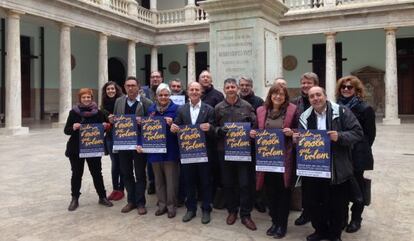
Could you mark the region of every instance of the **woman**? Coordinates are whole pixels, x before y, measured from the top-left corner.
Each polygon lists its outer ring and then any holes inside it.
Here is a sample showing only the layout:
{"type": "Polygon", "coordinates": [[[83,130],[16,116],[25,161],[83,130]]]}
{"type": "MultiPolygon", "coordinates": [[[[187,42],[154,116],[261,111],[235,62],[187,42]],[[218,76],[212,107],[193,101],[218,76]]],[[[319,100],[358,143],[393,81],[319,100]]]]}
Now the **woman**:
{"type": "Polygon", "coordinates": [[[70,135],[65,154],[70,160],[72,172],[71,183],[71,191],[72,199],[68,208],[69,211],[74,211],[79,205],[78,201],[80,194],[81,183],[84,167],[84,162],[86,161],[93,179],[93,182],[99,198],[99,204],[109,207],[114,205],[107,199],[102,174],[101,161],[101,157],[85,158],[79,158],[79,131],[81,124],[103,123],[105,129],[108,125],[105,121],[103,113],[98,109],[97,105],[93,100],[93,93],[91,89],[87,88],[79,89],[78,98],[79,103],[73,107],[69,114],[64,130],[65,135],[70,135]]]}
{"type": "MultiPolygon", "coordinates": [[[[161,83],[156,90],[156,103],[149,107],[148,112],[150,116],[159,116],[163,117],[167,125],[166,134],[167,153],[158,154],[152,153],[148,154],[148,162],[152,163],[155,179],[156,194],[158,199],[158,209],[155,213],[156,216],[160,216],[168,212],[168,218],[174,218],[176,215],[176,202],[178,189],[179,167],[178,169],[179,151],[177,136],[170,132],[170,127],[173,122],[173,120],[176,116],[178,105],[174,104],[170,99],[171,91],[166,83],[161,83]]],[[[137,152],[141,153],[143,151],[142,146],[138,145],[137,148],[137,152]]]]}
{"type": "MultiPolygon", "coordinates": [[[[374,162],[371,148],[376,136],[375,113],[372,107],[364,100],[365,94],[364,87],[361,81],[356,76],[345,76],[338,80],[336,90],[336,95],[338,103],[346,106],[354,113],[363,129],[364,135],[363,140],[353,146],[352,153],[352,157],[354,169],[354,176],[362,193],[365,193],[364,170],[373,170],[373,162],[374,162]]],[[[355,202],[351,207],[352,214],[350,223],[346,226],[346,232],[351,233],[358,231],[361,227],[362,215],[364,208],[364,202],[359,203],[355,202]]]]}
{"type": "MultiPolygon", "coordinates": [[[[282,238],[286,235],[290,201],[291,191],[293,183],[295,166],[294,162],[292,138],[293,133],[292,129],[297,128],[298,120],[297,107],[289,102],[289,95],[286,87],[280,84],[274,84],[269,90],[264,105],[257,109],[257,123],[259,129],[266,129],[273,128],[282,129],[285,136],[285,158],[284,162],[285,168],[285,173],[280,173],[268,172],[264,173],[264,181],[265,189],[269,202],[270,215],[272,219],[272,226],[267,230],[266,234],[278,239],[282,238]]],[[[263,183],[263,175],[258,175],[257,183],[263,183]]],[[[256,130],[252,130],[249,135],[253,138],[256,138],[256,130]]],[[[259,184],[259,189],[261,188],[259,184]]]]}
{"type": "MultiPolygon", "coordinates": [[[[118,153],[114,153],[112,150],[113,144],[112,133],[111,129],[108,129],[105,136],[105,141],[106,149],[110,156],[111,162],[111,169],[113,190],[107,199],[117,201],[124,197],[124,186],[121,175],[120,170],[120,161],[118,153]]],[[[102,105],[100,109],[104,114],[107,121],[109,116],[113,114],[115,101],[119,97],[123,94],[121,88],[114,81],[109,81],[103,86],[102,91],[102,105]]]]}

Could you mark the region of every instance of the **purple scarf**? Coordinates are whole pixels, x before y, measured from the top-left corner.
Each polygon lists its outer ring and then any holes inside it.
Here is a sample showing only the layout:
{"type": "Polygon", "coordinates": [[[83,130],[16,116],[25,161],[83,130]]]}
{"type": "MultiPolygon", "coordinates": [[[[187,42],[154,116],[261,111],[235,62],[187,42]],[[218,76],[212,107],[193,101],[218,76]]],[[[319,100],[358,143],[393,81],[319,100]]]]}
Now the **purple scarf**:
{"type": "Polygon", "coordinates": [[[81,103],[76,104],[78,105],[73,106],[73,111],[82,117],[86,117],[84,118],[91,117],[97,115],[98,111],[98,107],[96,103],[95,102],[91,102],[89,105],[85,105],[81,103]]]}

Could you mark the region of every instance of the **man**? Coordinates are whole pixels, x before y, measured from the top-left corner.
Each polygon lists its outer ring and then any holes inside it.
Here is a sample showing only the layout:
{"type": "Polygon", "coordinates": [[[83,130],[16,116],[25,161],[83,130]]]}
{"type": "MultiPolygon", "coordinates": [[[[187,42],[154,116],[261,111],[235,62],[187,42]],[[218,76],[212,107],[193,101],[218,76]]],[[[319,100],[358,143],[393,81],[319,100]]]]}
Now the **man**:
{"type": "MultiPolygon", "coordinates": [[[[329,136],[331,141],[331,162],[332,168],[331,179],[322,178],[304,177],[302,181],[307,187],[306,197],[308,202],[308,209],[315,232],[307,237],[307,241],[317,241],[327,239],[334,241],[341,240],[341,234],[343,226],[343,222],[347,212],[348,196],[348,180],[352,177],[353,173],[350,151],[352,145],[356,143],[363,138],[363,131],[357,119],[349,109],[342,107],[335,103],[328,101],[324,89],[316,86],[309,89],[308,94],[311,107],[306,110],[300,117],[300,128],[309,129],[327,130],[329,136]]],[[[298,136],[297,133],[294,136],[295,140],[298,136]]]]}
{"type": "Polygon", "coordinates": [[[171,90],[172,93],[170,94],[173,96],[184,96],[185,103],[189,102],[188,101],[188,97],[186,92],[182,87],[182,83],[180,79],[174,79],[169,81],[169,86],[171,90]]]}
{"type": "MultiPolygon", "coordinates": [[[[146,202],[145,196],[146,178],[145,172],[146,164],[146,159],[144,154],[139,154],[134,150],[125,150],[123,151],[119,151],[120,165],[120,170],[123,176],[124,184],[128,194],[127,196],[128,204],[122,208],[121,212],[126,213],[131,211],[136,208],[138,209],[138,214],[143,215],[147,213],[146,206],[145,208],[146,202]],[[135,178],[134,175],[134,170],[135,172],[135,178]]],[[[152,103],[152,101],[144,97],[139,95],[140,83],[135,77],[129,76],[125,82],[124,87],[128,95],[119,97],[116,101],[114,107],[114,115],[123,114],[133,114],[139,117],[147,115],[148,108],[152,103]]]]}
{"type": "Polygon", "coordinates": [[[202,71],[199,77],[199,81],[198,81],[201,85],[203,89],[203,94],[201,98],[202,101],[207,104],[214,108],[216,105],[224,99],[224,95],[213,87],[212,83],[212,79],[211,74],[208,70],[203,70],[205,71],[202,71]]]}
{"type": "MultiPolygon", "coordinates": [[[[318,86],[319,82],[319,78],[315,73],[311,72],[307,72],[302,75],[300,80],[301,86],[301,95],[294,99],[292,103],[296,105],[298,109],[298,114],[301,114],[310,107],[310,103],[308,97],[308,93],[309,89],[315,86],[318,86]]],[[[307,190],[306,186],[302,182],[301,190],[302,188],[302,212],[300,216],[294,221],[295,225],[304,225],[310,221],[310,215],[307,209],[307,205],[306,194],[305,194],[307,190]]]]}
{"type": "MultiPolygon", "coordinates": [[[[223,101],[224,97],[222,93],[215,89],[212,84],[212,80],[211,73],[207,70],[205,70],[200,73],[199,78],[199,82],[202,87],[203,94],[202,95],[201,100],[205,103],[209,105],[214,108],[219,102],[223,101]]],[[[217,209],[221,209],[225,208],[225,204],[224,195],[222,188],[220,170],[220,164],[217,157],[217,151],[213,152],[214,157],[212,157],[213,162],[211,163],[211,167],[213,198],[213,207],[217,209]]]]}
{"type": "Polygon", "coordinates": [[[287,81],[282,77],[277,77],[276,79],[275,77],[274,84],[279,84],[287,88],[288,88],[287,81]]]}
{"type": "Polygon", "coordinates": [[[263,99],[255,95],[253,89],[253,80],[249,77],[241,77],[239,80],[240,93],[240,97],[244,100],[250,103],[255,110],[259,107],[263,105],[264,102],[263,99]]]}
{"type": "Polygon", "coordinates": [[[228,129],[224,127],[224,123],[229,122],[249,122],[254,129],[256,126],[256,118],[255,111],[249,103],[239,98],[238,94],[239,88],[235,79],[229,78],[224,81],[224,92],[226,97],[223,101],[216,105],[215,110],[215,117],[216,131],[218,138],[218,152],[222,173],[222,181],[228,214],[226,222],[229,225],[233,225],[237,219],[237,215],[240,206],[240,215],[242,223],[250,230],[257,230],[256,226],[250,216],[253,204],[253,200],[252,185],[254,185],[253,173],[255,168],[253,162],[224,161],[224,142],[228,129]]]}
{"type": "MultiPolygon", "coordinates": [[[[150,75],[150,86],[149,88],[145,90],[145,96],[152,101],[155,102],[156,96],[156,90],[161,83],[163,83],[163,78],[160,71],[152,71],[150,75]]],[[[155,183],[154,176],[151,163],[148,163],[147,169],[149,185],[148,183],[148,189],[147,193],[150,195],[155,193],[155,183]]]]}
{"type": "MultiPolygon", "coordinates": [[[[179,132],[179,125],[199,125],[200,129],[205,132],[206,136],[207,154],[210,160],[215,149],[213,148],[215,143],[214,138],[214,109],[210,106],[201,101],[202,88],[200,84],[196,82],[191,82],[188,86],[188,93],[190,102],[179,108],[174,123],[171,127],[172,132],[179,132]]],[[[210,222],[210,213],[212,209],[210,204],[212,199],[210,176],[210,166],[209,162],[188,164],[183,164],[181,169],[184,176],[187,198],[186,203],[187,211],[182,220],[184,222],[188,222],[196,216],[197,206],[196,191],[198,181],[201,185],[200,191],[202,198],[202,217],[201,221],[204,225],[210,222]]]]}
{"type": "MultiPolygon", "coordinates": [[[[240,91],[239,92],[241,98],[251,104],[255,111],[258,107],[262,106],[264,102],[263,99],[255,95],[253,89],[253,81],[250,77],[246,77],[242,76],[244,77],[240,77],[239,82],[240,91]]],[[[260,212],[266,212],[265,198],[263,190],[259,191],[252,190],[255,194],[254,207],[260,212]]],[[[253,141],[251,144],[253,162],[255,163],[255,146],[253,141]]],[[[253,173],[254,177],[253,177],[255,180],[255,173],[253,173]]]]}

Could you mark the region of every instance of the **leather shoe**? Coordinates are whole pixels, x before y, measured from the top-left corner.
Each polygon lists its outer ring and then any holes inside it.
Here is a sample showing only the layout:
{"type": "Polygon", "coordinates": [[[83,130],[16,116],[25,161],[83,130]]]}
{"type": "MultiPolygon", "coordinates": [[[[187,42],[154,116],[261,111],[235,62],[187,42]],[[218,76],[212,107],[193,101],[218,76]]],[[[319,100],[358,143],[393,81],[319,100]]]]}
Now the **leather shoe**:
{"type": "Polygon", "coordinates": [[[194,211],[187,211],[185,215],[183,216],[182,221],[184,222],[188,222],[193,219],[196,215],[194,211]]]}
{"type": "Polygon", "coordinates": [[[294,223],[295,223],[295,225],[299,226],[304,225],[309,222],[310,222],[310,218],[302,212],[300,216],[296,219],[294,223]]]}
{"type": "Polygon", "coordinates": [[[257,229],[256,225],[255,224],[251,218],[249,217],[243,217],[241,221],[243,225],[247,227],[248,229],[253,230],[253,231],[257,229]]]}
{"type": "Polygon", "coordinates": [[[140,208],[139,206],[137,211],[139,215],[143,215],[147,214],[147,209],[145,207],[141,206],[140,208]]]}
{"type": "Polygon", "coordinates": [[[176,215],[176,211],[174,210],[170,211],[168,211],[168,216],[167,214],[168,218],[174,218],[176,215]]]}
{"type": "Polygon", "coordinates": [[[155,212],[155,216],[160,216],[166,213],[167,213],[167,208],[163,208],[165,209],[159,209],[155,212]]]}
{"type": "Polygon", "coordinates": [[[334,239],[330,239],[330,241],[342,241],[341,238],[332,238],[334,239]]]}
{"type": "Polygon", "coordinates": [[[348,226],[347,226],[345,231],[348,233],[353,233],[358,231],[361,227],[361,221],[351,220],[351,221],[348,226]]]}
{"type": "Polygon", "coordinates": [[[254,206],[258,212],[263,213],[267,212],[266,211],[266,207],[265,204],[261,201],[256,201],[254,206]]]}
{"type": "Polygon", "coordinates": [[[280,239],[284,237],[285,237],[286,233],[286,228],[284,228],[280,226],[276,228],[275,235],[273,237],[276,239],[280,239]]]}
{"type": "Polygon", "coordinates": [[[266,231],[266,235],[270,236],[274,236],[276,232],[277,226],[275,224],[271,224],[273,225],[266,231]]]}
{"type": "Polygon", "coordinates": [[[237,218],[237,213],[229,213],[227,219],[226,218],[226,223],[229,225],[233,225],[235,222],[237,218]]]}
{"type": "Polygon", "coordinates": [[[101,205],[108,207],[112,207],[113,205],[113,203],[109,201],[105,196],[104,198],[100,198],[98,203],[101,205]]]}
{"type": "Polygon", "coordinates": [[[129,203],[123,207],[121,211],[123,213],[127,213],[131,211],[137,207],[136,205],[132,203],[129,203]]]}
{"type": "Polygon", "coordinates": [[[305,238],[307,239],[305,240],[310,241],[318,241],[326,239],[328,239],[327,235],[320,234],[316,232],[313,233],[305,238]]]}
{"type": "Polygon", "coordinates": [[[210,221],[211,220],[210,213],[209,211],[203,211],[202,214],[201,223],[204,224],[208,224],[210,221]]]}
{"type": "Polygon", "coordinates": [[[68,211],[73,211],[77,209],[79,205],[78,198],[72,197],[72,199],[68,207],[68,211]]]}

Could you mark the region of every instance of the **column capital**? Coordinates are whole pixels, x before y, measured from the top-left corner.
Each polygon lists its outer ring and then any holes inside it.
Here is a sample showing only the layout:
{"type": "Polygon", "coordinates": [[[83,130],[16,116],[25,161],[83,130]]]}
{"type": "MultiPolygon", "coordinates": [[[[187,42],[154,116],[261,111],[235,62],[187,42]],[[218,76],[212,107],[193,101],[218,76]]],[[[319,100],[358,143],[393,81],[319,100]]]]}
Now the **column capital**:
{"type": "Polygon", "coordinates": [[[7,11],[7,14],[10,19],[10,17],[13,18],[20,18],[20,16],[25,14],[25,12],[17,10],[13,10],[11,9],[7,11]]]}
{"type": "Polygon", "coordinates": [[[140,42],[138,39],[127,39],[127,40],[129,43],[132,42],[136,44],[140,42]]]}
{"type": "Polygon", "coordinates": [[[103,37],[107,37],[111,36],[111,34],[106,32],[99,32],[98,35],[103,37]]]}
{"type": "Polygon", "coordinates": [[[187,47],[194,47],[198,44],[196,43],[187,43],[187,45],[186,43],[187,47]]]}
{"type": "Polygon", "coordinates": [[[396,27],[385,27],[384,29],[386,33],[394,32],[394,33],[399,29],[396,27]]]}
{"type": "Polygon", "coordinates": [[[337,32],[326,32],[323,34],[327,37],[332,36],[336,36],[337,32]]]}
{"type": "Polygon", "coordinates": [[[59,23],[59,26],[64,28],[64,27],[68,28],[72,28],[76,26],[75,25],[68,23],[64,22],[60,22],[62,23],[59,23]]]}

